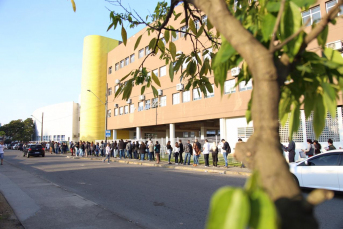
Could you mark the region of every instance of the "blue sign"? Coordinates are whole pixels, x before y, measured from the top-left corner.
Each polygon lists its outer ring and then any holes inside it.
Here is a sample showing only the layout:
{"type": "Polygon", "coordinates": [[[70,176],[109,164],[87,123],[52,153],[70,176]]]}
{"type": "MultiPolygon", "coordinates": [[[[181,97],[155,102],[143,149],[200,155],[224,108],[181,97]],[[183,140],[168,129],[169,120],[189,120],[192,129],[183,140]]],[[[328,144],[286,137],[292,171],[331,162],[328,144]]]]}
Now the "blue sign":
{"type": "Polygon", "coordinates": [[[110,130],[106,130],[106,137],[111,137],[111,131],[110,130]]]}

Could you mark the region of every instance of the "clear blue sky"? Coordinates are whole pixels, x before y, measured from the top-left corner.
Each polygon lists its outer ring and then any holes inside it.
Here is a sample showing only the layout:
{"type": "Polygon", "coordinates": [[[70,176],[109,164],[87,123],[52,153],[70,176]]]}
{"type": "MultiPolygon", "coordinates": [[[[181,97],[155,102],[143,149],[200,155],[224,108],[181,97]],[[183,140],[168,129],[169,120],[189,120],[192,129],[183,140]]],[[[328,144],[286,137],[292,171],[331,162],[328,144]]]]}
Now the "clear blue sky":
{"type": "MultiPolygon", "coordinates": [[[[73,101],[78,102],[81,86],[82,54],[84,37],[88,35],[100,35],[121,40],[120,30],[106,32],[110,21],[108,8],[118,12],[119,8],[110,4],[104,0],[75,0],[77,11],[73,12],[70,0],[41,0],[37,1],[19,0],[0,0],[0,119],[2,125],[17,119],[26,119],[38,108],[49,105],[64,102],[73,101]]],[[[123,4],[137,10],[143,17],[152,12],[157,4],[157,0],[122,0],[123,4]]],[[[128,30],[128,38],[144,27],[128,30]]]]}

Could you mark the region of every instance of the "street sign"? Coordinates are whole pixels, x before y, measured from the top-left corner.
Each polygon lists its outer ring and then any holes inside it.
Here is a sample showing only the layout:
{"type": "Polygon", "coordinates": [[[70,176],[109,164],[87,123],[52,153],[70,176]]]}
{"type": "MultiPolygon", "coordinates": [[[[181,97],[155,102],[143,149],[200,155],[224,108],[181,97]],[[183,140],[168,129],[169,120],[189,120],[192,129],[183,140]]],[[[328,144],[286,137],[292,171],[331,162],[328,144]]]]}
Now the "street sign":
{"type": "Polygon", "coordinates": [[[111,131],[110,130],[106,130],[106,137],[111,137],[111,131]]]}

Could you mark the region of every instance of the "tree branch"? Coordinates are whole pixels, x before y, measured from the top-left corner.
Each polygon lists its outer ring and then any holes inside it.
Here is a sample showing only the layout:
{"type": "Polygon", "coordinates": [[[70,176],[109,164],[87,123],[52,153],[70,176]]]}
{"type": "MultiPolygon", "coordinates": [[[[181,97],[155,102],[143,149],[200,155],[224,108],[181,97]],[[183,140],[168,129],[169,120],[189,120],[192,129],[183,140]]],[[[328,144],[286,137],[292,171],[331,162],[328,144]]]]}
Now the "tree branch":
{"type": "Polygon", "coordinates": [[[286,1],[287,0],[282,0],[281,3],[281,4],[278,14],[277,19],[274,26],[272,36],[269,47],[269,50],[272,51],[274,44],[275,40],[275,36],[279,25],[281,20],[282,14],[283,13],[286,1]]]}

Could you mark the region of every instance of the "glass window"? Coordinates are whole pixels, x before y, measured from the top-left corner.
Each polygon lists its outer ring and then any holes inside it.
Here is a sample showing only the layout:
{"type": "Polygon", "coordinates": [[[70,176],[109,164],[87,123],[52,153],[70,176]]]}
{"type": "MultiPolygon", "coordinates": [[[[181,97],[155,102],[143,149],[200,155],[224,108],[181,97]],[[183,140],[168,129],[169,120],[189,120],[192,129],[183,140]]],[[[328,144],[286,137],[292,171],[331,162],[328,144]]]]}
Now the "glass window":
{"type": "Polygon", "coordinates": [[[172,104],[175,105],[180,103],[180,93],[174,93],[172,96],[172,104]]]}
{"type": "Polygon", "coordinates": [[[124,66],[124,60],[120,61],[120,68],[123,68],[124,66]]]}
{"type": "Polygon", "coordinates": [[[165,44],[163,45],[166,45],[166,42],[164,37],[162,39],[161,37],[161,41],[165,44]]]}
{"type": "Polygon", "coordinates": [[[130,104],[130,113],[134,113],[135,108],[134,105],[135,104],[130,104]]]}
{"type": "Polygon", "coordinates": [[[156,70],[153,70],[153,72],[158,78],[158,69],[154,69],[156,70]]]}
{"type": "Polygon", "coordinates": [[[138,111],[140,111],[144,110],[144,103],[143,102],[139,102],[138,105],[138,111]]]}
{"type": "Polygon", "coordinates": [[[119,110],[119,115],[123,115],[123,109],[124,111],[123,107],[120,107],[119,110]]]}
{"type": "Polygon", "coordinates": [[[127,105],[125,106],[124,107],[124,114],[128,114],[129,112],[129,106],[127,105]]]}
{"type": "Polygon", "coordinates": [[[108,95],[112,95],[112,88],[108,88],[108,95]]]}
{"type": "Polygon", "coordinates": [[[182,31],[180,35],[180,37],[185,37],[185,33],[187,29],[186,25],[185,27],[184,25],[183,28],[182,26],[180,30],[182,31]]]}
{"type": "Polygon", "coordinates": [[[112,72],[112,66],[110,66],[108,70],[108,74],[111,74],[112,72]]]}
{"type": "Polygon", "coordinates": [[[244,81],[240,82],[239,85],[239,91],[244,91],[253,89],[252,88],[252,80],[248,80],[250,81],[247,83],[244,81]]]}
{"type": "Polygon", "coordinates": [[[178,36],[178,32],[176,32],[176,36],[175,38],[172,34],[172,42],[176,41],[176,39],[177,41],[179,37],[178,36]]]}
{"type": "Polygon", "coordinates": [[[108,117],[111,117],[111,110],[112,109],[108,110],[107,115],[108,113],[108,117]]]}
{"type": "Polygon", "coordinates": [[[57,135],[57,141],[60,141],[60,135],[57,135]]]}
{"type": "Polygon", "coordinates": [[[119,63],[116,63],[115,66],[115,70],[116,72],[119,68],[119,63]]]}
{"type": "Polygon", "coordinates": [[[311,25],[318,22],[321,18],[320,6],[316,6],[306,11],[302,12],[302,18],[303,24],[307,23],[308,22],[307,26],[311,25]]]}
{"type": "Polygon", "coordinates": [[[151,107],[154,108],[158,107],[158,98],[153,98],[152,101],[151,107]]]}
{"type": "Polygon", "coordinates": [[[185,58],[184,62],[182,64],[182,68],[183,70],[187,69],[187,67],[190,61],[188,58],[185,58]],[[187,61],[188,59],[188,63],[187,61]]]}
{"type": "Polygon", "coordinates": [[[61,141],[65,141],[65,135],[61,135],[61,141]]]}
{"type": "Polygon", "coordinates": [[[194,22],[196,30],[198,30],[200,27],[200,22],[197,20],[194,21],[194,22]]]}
{"type": "MultiPolygon", "coordinates": [[[[331,9],[333,7],[337,4],[337,0],[334,0],[326,2],[326,12],[328,13],[331,9]]],[[[341,5],[340,8],[341,10],[338,14],[338,16],[343,14],[343,5],[341,5]]]]}
{"type": "Polygon", "coordinates": [[[135,59],[135,54],[132,54],[130,57],[130,63],[133,63],[135,59]]]}
{"type": "Polygon", "coordinates": [[[205,98],[209,98],[214,97],[214,84],[212,84],[212,93],[210,93],[207,89],[206,87],[206,90],[207,94],[205,98]]]}
{"type": "Polygon", "coordinates": [[[115,109],[114,110],[114,111],[115,114],[113,115],[118,116],[118,110],[120,109],[117,108],[115,109]]]}
{"type": "Polygon", "coordinates": [[[228,94],[236,92],[235,81],[235,79],[233,79],[225,81],[224,86],[224,94],[228,94]]]}
{"type": "Polygon", "coordinates": [[[166,75],[166,66],[162,66],[161,68],[160,66],[160,75],[159,76],[161,77],[166,75]]]}
{"type": "Polygon", "coordinates": [[[162,96],[161,98],[160,96],[160,107],[162,107],[166,106],[166,96],[162,96]]]}
{"type": "Polygon", "coordinates": [[[201,92],[199,88],[195,88],[194,90],[193,88],[193,100],[200,100],[201,98],[201,92]]]}
{"type": "Polygon", "coordinates": [[[140,49],[138,53],[138,57],[139,59],[143,57],[144,57],[144,49],[140,49]]]}
{"type": "Polygon", "coordinates": [[[327,155],[322,155],[308,160],[308,165],[313,166],[333,166],[337,165],[338,157],[339,159],[339,154],[325,154],[327,155]]]}
{"type": "Polygon", "coordinates": [[[207,15],[204,15],[200,18],[202,19],[202,23],[206,25],[207,25],[207,15]]]}
{"type": "Polygon", "coordinates": [[[125,65],[126,67],[129,63],[129,57],[125,58],[125,65]]]}
{"type": "Polygon", "coordinates": [[[183,103],[188,102],[190,102],[190,91],[186,91],[182,92],[183,94],[183,103]]]}
{"type": "Polygon", "coordinates": [[[53,141],[57,141],[57,135],[53,135],[53,141]]]}
{"type": "Polygon", "coordinates": [[[195,132],[190,132],[190,137],[195,137],[195,132]]]}
{"type": "Polygon", "coordinates": [[[145,49],[145,55],[151,54],[150,53],[150,51],[149,46],[146,46],[145,49]]]}
{"type": "Polygon", "coordinates": [[[145,103],[145,108],[146,110],[150,109],[150,100],[146,100],[145,103]]]}
{"type": "Polygon", "coordinates": [[[212,48],[209,48],[203,51],[203,59],[205,62],[205,58],[206,59],[212,60],[211,59],[212,48]]]}
{"type": "Polygon", "coordinates": [[[183,137],[188,138],[189,137],[189,133],[187,132],[183,132],[183,137]]]}

